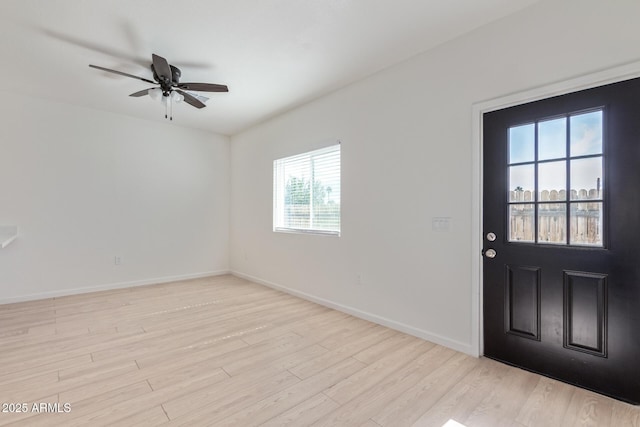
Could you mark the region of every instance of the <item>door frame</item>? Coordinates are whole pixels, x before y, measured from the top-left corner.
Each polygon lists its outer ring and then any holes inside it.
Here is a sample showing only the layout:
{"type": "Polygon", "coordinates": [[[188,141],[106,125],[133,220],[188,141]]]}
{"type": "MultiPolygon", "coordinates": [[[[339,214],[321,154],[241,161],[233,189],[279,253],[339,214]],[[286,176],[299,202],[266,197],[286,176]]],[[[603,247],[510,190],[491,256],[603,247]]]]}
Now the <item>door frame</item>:
{"type": "Polygon", "coordinates": [[[483,246],[482,226],[483,220],[483,114],[493,111],[543,99],[630,79],[640,77],[640,61],[633,61],[568,79],[483,101],[472,104],[472,212],[471,269],[472,305],[471,309],[472,327],[471,346],[472,354],[477,357],[484,355],[483,316],[483,258],[481,254],[483,246]]]}

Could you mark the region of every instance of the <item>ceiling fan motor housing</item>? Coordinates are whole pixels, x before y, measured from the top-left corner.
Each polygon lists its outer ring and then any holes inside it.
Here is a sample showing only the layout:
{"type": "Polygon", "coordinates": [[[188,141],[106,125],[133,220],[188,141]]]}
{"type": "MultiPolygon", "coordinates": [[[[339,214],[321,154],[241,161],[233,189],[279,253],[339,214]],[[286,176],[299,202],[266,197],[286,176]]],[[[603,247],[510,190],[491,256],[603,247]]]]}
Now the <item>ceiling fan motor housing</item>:
{"type": "Polygon", "coordinates": [[[164,79],[161,79],[156,72],[155,68],[152,63],[150,67],[153,74],[154,79],[160,84],[163,90],[169,90],[171,86],[176,86],[179,82],[180,76],[181,78],[181,73],[180,69],[172,65],[169,65],[171,70],[171,81],[166,89],[164,86],[164,79]]]}

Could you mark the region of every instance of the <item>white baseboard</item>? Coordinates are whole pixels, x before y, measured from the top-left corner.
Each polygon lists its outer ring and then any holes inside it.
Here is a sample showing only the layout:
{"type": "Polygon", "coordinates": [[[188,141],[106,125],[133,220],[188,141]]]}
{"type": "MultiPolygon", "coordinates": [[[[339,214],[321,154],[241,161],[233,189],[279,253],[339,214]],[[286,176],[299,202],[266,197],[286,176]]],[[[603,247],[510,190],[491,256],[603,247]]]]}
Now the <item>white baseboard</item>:
{"type": "Polygon", "coordinates": [[[246,274],[232,270],[230,273],[235,276],[293,295],[348,314],[369,321],[385,326],[390,328],[452,349],[478,358],[478,353],[471,344],[458,341],[396,321],[335,302],[293,289],[246,274]]]}
{"type": "Polygon", "coordinates": [[[87,293],[101,291],[141,286],[151,285],[183,280],[200,278],[230,274],[229,270],[222,270],[220,271],[214,271],[171,276],[167,276],[133,281],[114,283],[78,288],[65,289],[63,290],[38,293],[6,298],[0,298],[0,304],[6,304],[36,300],[87,293]]]}

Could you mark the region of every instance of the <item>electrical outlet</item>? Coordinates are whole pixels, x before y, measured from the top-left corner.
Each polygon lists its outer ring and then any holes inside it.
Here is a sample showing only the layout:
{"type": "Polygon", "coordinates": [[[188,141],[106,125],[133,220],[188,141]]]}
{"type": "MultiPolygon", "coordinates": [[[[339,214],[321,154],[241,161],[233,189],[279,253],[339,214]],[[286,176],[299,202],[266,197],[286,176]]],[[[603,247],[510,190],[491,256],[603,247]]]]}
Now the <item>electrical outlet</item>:
{"type": "Polygon", "coordinates": [[[117,254],[114,258],[114,265],[121,265],[122,263],[122,257],[118,255],[117,254]]]}
{"type": "Polygon", "coordinates": [[[364,281],[363,277],[361,273],[358,273],[356,277],[356,283],[361,286],[365,284],[364,281]]]}

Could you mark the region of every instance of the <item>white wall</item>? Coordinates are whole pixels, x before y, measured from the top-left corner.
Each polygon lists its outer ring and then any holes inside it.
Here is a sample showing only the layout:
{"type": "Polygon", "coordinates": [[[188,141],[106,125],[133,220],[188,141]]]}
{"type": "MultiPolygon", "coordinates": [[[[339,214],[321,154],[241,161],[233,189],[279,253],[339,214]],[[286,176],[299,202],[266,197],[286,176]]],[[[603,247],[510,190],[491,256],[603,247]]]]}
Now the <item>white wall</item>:
{"type": "Polygon", "coordinates": [[[229,158],[229,142],[227,137],[180,127],[176,124],[157,123],[35,98],[3,94],[5,101],[0,104],[0,225],[19,225],[19,238],[0,252],[0,303],[120,286],[153,282],[174,277],[186,277],[228,270],[229,158]],[[122,256],[122,265],[114,265],[115,255],[122,256]]]}
{"type": "Polygon", "coordinates": [[[452,347],[473,353],[472,336],[478,320],[472,317],[472,203],[472,145],[471,111],[474,103],[572,77],[640,58],[640,35],[635,18],[640,15],[640,3],[636,0],[570,0],[543,2],[302,107],[231,138],[231,267],[234,272],[336,305],[452,347]],[[272,160],[312,149],[331,137],[342,139],[342,234],[340,238],[272,233],[272,160]],[[449,233],[431,231],[432,217],[451,217],[454,225],[449,233]],[[356,274],[362,274],[364,285],[357,285],[356,274]]]}

